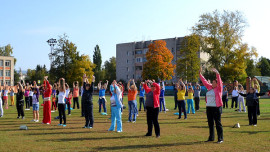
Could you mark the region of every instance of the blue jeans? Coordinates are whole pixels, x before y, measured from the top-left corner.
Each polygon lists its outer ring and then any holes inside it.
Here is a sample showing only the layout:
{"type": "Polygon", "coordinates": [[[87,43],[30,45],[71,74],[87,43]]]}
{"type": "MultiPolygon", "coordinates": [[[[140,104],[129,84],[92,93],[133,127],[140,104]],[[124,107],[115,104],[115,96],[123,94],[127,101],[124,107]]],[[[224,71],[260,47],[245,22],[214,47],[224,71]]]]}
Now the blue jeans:
{"type": "Polygon", "coordinates": [[[163,111],[166,111],[165,101],[164,97],[160,97],[162,98],[159,98],[160,102],[160,113],[162,111],[162,107],[163,107],[163,111]]]}
{"type": "Polygon", "coordinates": [[[102,99],[99,99],[99,114],[101,111],[101,106],[102,104],[105,114],[107,112],[105,99],[104,98],[100,98],[102,99]]]}
{"type": "Polygon", "coordinates": [[[115,126],[117,122],[117,131],[123,132],[122,131],[122,123],[121,112],[121,108],[117,108],[116,106],[112,107],[111,108],[111,125],[109,129],[109,131],[115,131],[115,126]]]}
{"type": "Polygon", "coordinates": [[[39,111],[39,104],[34,104],[32,105],[33,107],[33,111],[39,111]]]}
{"type": "Polygon", "coordinates": [[[194,104],[193,99],[187,99],[188,108],[187,112],[189,115],[190,111],[190,107],[192,109],[192,113],[195,114],[194,104]]]}
{"type": "Polygon", "coordinates": [[[136,116],[138,112],[137,111],[137,101],[135,100],[131,101],[128,101],[129,111],[129,118],[128,119],[131,123],[132,120],[135,121],[136,121],[136,116]],[[132,118],[133,115],[133,119],[132,118]]]}

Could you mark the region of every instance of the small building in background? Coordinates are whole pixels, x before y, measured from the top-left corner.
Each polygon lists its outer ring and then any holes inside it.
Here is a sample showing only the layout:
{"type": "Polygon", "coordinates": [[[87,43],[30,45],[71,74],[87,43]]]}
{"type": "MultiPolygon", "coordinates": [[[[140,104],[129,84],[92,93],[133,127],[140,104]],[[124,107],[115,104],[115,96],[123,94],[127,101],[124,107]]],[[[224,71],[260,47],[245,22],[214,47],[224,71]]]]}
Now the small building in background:
{"type": "Polygon", "coordinates": [[[14,57],[10,56],[0,56],[0,81],[1,85],[4,85],[4,83],[9,86],[14,86],[14,57]]]}

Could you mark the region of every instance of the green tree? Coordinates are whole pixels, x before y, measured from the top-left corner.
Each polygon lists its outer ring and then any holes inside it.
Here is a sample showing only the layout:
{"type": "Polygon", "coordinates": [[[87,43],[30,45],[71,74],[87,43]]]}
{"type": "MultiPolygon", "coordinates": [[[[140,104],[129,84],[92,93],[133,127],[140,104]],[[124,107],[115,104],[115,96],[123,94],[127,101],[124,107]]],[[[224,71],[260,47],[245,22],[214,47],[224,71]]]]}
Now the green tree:
{"type": "Polygon", "coordinates": [[[105,74],[103,73],[105,73],[104,69],[100,68],[102,67],[102,58],[100,50],[99,45],[96,45],[94,49],[93,56],[93,62],[96,66],[93,71],[94,71],[96,80],[95,84],[96,82],[96,84],[100,82],[98,81],[103,81],[104,79],[105,74]]]}
{"type": "Polygon", "coordinates": [[[13,49],[11,45],[9,44],[3,47],[0,47],[0,56],[12,56],[13,52],[13,49]]]}
{"type": "Polygon", "coordinates": [[[104,64],[105,76],[105,80],[108,80],[109,82],[113,82],[111,81],[116,80],[116,59],[115,57],[111,57],[107,62],[106,60],[104,64]]]}
{"type": "Polygon", "coordinates": [[[249,48],[247,44],[242,43],[243,33],[247,23],[243,16],[241,12],[235,11],[236,12],[223,11],[223,13],[218,12],[217,10],[212,13],[208,13],[201,15],[198,23],[192,28],[194,33],[200,36],[200,39],[202,50],[203,51],[209,54],[209,63],[221,73],[223,77],[223,82],[232,81],[235,79],[243,79],[247,75],[245,70],[246,66],[246,62],[243,60],[250,58],[257,55],[255,48],[249,48]]]}
{"type": "Polygon", "coordinates": [[[246,72],[249,77],[260,76],[261,74],[260,70],[257,66],[257,64],[254,59],[248,59],[246,60],[247,64],[246,72]]]}
{"type": "Polygon", "coordinates": [[[262,57],[259,59],[258,66],[259,70],[260,69],[262,77],[263,76],[270,76],[270,64],[268,59],[264,57],[262,57]]]}
{"type": "Polygon", "coordinates": [[[200,66],[200,60],[198,56],[198,55],[200,52],[200,41],[198,36],[193,34],[189,36],[186,36],[182,42],[182,47],[180,50],[180,56],[182,57],[177,60],[176,72],[179,77],[184,78],[189,82],[196,82],[198,81],[199,73],[198,73],[200,66]]]}
{"type": "Polygon", "coordinates": [[[73,72],[78,70],[85,72],[88,76],[93,75],[92,69],[96,66],[90,61],[89,56],[85,55],[80,55],[76,45],[68,40],[68,39],[67,35],[63,34],[65,35],[59,37],[58,44],[57,48],[55,49],[51,55],[51,56],[54,60],[51,67],[50,72],[50,80],[53,81],[58,81],[59,78],[66,78],[66,82],[71,86],[73,82],[73,78],[77,78],[75,80],[77,81],[81,81],[82,73],[78,72],[79,73],[73,72]],[[83,66],[79,67],[80,63],[80,62],[85,64],[83,66]]]}
{"type": "Polygon", "coordinates": [[[37,65],[35,69],[28,69],[27,71],[27,75],[25,81],[31,83],[34,81],[43,80],[44,76],[48,75],[48,72],[45,65],[44,66],[38,65],[37,65]]]}

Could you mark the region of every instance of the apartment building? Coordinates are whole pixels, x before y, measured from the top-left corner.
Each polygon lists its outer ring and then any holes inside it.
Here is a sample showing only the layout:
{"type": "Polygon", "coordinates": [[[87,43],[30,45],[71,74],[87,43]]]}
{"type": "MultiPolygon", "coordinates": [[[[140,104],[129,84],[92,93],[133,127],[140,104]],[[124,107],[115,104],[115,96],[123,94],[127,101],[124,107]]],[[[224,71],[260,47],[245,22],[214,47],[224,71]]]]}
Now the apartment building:
{"type": "Polygon", "coordinates": [[[0,56],[0,81],[1,85],[4,85],[4,83],[10,86],[13,86],[14,84],[14,57],[2,56],[0,56]]]}
{"type": "MultiPolygon", "coordinates": [[[[156,40],[149,40],[151,41],[146,41],[134,42],[117,44],[116,47],[116,76],[117,80],[123,80],[127,82],[130,79],[140,80],[142,79],[141,74],[142,76],[143,65],[145,61],[146,63],[146,57],[145,55],[148,50],[148,45],[152,43],[152,42],[156,40]]],[[[180,53],[181,46],[184,39],[184,37],[174,37],[176,38],[161,39],[165,41],[166,41],[166,46],[171,52],[174,56],[172,63],[176,64],[177,59],[181,58],[180,53]]],[[[201,61],[201,63],[205,63],[209,59],[208,55],[202,52],[199,52],[198,55],[201,61]]],[[[175,75],[171,81],[176,81],[176,77],[175,75]]]]}

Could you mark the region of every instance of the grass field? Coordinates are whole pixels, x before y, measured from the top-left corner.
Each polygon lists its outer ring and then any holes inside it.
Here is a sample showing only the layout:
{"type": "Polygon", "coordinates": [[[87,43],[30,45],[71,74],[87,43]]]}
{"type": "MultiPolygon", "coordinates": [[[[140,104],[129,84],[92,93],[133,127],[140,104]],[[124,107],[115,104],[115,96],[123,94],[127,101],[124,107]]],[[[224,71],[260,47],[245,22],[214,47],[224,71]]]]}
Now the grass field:
{"type": "MultiPolygon", "coordinates": [[[[161,131],[161,138],[149,137],[144,137],[147,129],[146,118],[145,112],[140,112],[136,123],[127,123],[128,113],[127,109],[124,110],[122,118],[123,122],[123,133],[109,132],[107,131],[110,126],[109,116],[100,115],[98,112],[97,96],[94,96],[94,128],[90,129],[83,129],[84,123],[84,118],[80,116],[81,111],[76,109],[71,112],[72,116],[67,116],[67,127],[63,128],[58,126],[59,120],[52,119],[52,125],[44,125],[40,123],[29,122],[32,120],[32,111],[25,111],[26,115],[26,119],[17,119],[16,106],[11,106],[8,110],[4,110],[4,117],[0,118],[0,151],[90,151],[178,151],[259,151],[270,151],[270,99],[260,99],[261,115],[258,119],[258,127],[248,126],[248,120],[247,113],[239,113],[234,111],[234,109],[223,109],[222,121],[224,132],[224,143],[220,144],[214,143],[205,143],[208,137],[208,129],[205,111],[205,102],[201,100],[200,109],[196,114],[189,114],[187,120],[178,120],[176,115],[173,114],[178,111],[173,110],[174,106],[173,97],[166,97],[166,103],[169,110],[167,113],[160,113],[159,120],[161,131]],[[29,130],[19,130],[20,125],[27,125],[29,130]],[[231,128],[239,122],[242,128],[231,128]]],[[[40,108],[40,120],[42,120],[42,105],[40,108]]],[[[52,113],[52,118],[57,116],[58,112],[52,113]]],[[[123,101],[127,105],[126,96],[123,101]]]]}

